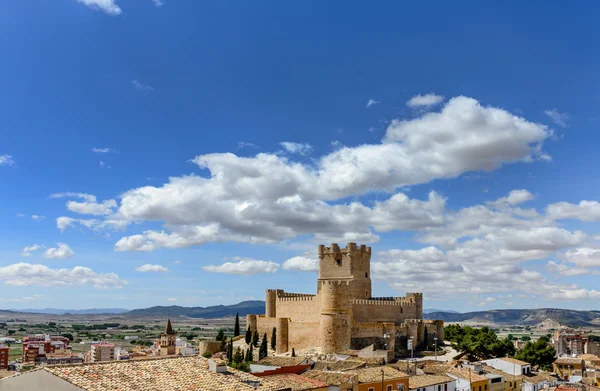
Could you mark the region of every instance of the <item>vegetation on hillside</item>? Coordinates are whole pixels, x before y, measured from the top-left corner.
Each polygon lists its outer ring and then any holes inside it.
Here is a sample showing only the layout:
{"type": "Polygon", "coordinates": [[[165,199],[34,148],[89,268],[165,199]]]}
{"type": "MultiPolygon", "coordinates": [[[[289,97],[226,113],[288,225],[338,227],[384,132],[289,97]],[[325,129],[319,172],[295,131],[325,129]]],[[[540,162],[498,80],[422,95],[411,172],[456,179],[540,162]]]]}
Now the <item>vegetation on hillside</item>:
{"type": "Polygon", "coordinates": [[[467,326],[463,327],[459,325],[447,325],[444,330],[445,338],[452,342],[452,346],[457,350],[465,353],[469,360],[481,360],[499,357],[512,356],[515,352],[513,343],[507,339],[499,339],[496,333],[487,327],[479,328],[474,328],[467,326]]]}

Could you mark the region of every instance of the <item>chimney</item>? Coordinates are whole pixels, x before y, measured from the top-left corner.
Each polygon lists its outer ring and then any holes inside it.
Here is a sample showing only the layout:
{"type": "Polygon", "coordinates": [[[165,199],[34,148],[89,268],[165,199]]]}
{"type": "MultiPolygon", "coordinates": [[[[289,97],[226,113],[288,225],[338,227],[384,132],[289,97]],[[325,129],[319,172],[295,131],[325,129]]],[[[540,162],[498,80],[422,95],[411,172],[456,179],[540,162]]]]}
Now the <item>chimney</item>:
{"type": "Polygon", "coordinates": [[[214,373],[226,373],[227,371],[227,366],[225,361],[220,359],[209,359],[208,361],[209,367],[209,371],[210,371],[214,373]]]}

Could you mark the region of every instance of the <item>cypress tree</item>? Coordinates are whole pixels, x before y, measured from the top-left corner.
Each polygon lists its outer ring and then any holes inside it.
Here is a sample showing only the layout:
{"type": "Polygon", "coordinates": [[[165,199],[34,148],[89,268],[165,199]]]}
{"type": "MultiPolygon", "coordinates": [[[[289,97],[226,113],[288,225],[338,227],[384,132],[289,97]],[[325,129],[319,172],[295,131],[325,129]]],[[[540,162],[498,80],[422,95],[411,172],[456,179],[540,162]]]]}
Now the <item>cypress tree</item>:
{"type": "Polygon", "coordinates": [[[252,339],[252,333],[249,327],[248,328],[246,331],[245,340],[246,344],[250,344],[252,339]]]}
{"type": "Polygon", "coordinates": [[[263,360],[262,359],[267,357],[268,353],[268,343],[266,333],[265,333],[261,343],[261,345],[259,349],[259,360],[263,360]]]}
{"type": "Polygon", "coordinates": [[[271,346],[272,350],[276,350],[276,328],[273,328],[271,340],[271,346]]]}
{"type": "Polygon", "coordinates": [[[248,350],[247,349],[246,354],[245,361],[248,362],[252,362],[253,360],[253,347],[250,343],[248,350]]]}
{"type": "Polygon", "coordinates": [[[243,362],[244,358],[244,356],[239,346],[238,346],[233,357],[233,361],[235,364],[239,364],[243,362]]]}
{"type": "Polygon", "coordinates": [[[295,349],[293,348],[292,347],[292,352],[291,357],[296,357],[295,349]]]}
{"type": "Polygon", "coordinates": [[[253,335],[252,342],[252,344],[255,348],[256,347],[258,346],[259,336],[257,331],[255,331],[253,335]]]}
{"type": "Polygon", "coordinates": [[[222,339],[220,342],[220,351],[222,352],[226,350],[226,344],[227,346],[225,339],[222,339]]]}
{"type": "Polygon", "coordinates": [[[240,330],[239,317],[239,313],[236,313],[235,323],[234,330],[234,337],[236,337],[240,335],[240,330]]]}
{"type": "Polygon", "coordinates": [[[232,362],[233,360],[234,352],[233,345],[233,341],[231,338],[228,346],[227,357],[227,358],[229,362],[232,362]]]}

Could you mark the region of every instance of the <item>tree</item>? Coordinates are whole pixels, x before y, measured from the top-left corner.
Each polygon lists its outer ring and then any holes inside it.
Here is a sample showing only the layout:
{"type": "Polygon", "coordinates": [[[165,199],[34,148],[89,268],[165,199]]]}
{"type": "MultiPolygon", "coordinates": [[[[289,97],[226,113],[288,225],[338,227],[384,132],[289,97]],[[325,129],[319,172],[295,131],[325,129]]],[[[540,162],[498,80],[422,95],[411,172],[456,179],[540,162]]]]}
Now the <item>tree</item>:
{"type": "Polygon", "coordinates": [[[235,364],[239,364],[243,362],[244,360],[244,355],[242,352],[240,347],[238,346],[235,351],[235,353],[233,356],[233,361],[235,364]]]}
{"type": "Polygon", "coordinates": [[[295,349],[293,347],[292,350],[291,357],[296,357],[295,349]]]}
{"type": "Polygon", "coordinates": [[[232,338],[231,338],[227,348],[227,358],[228,362],[232,362],[234,357],[233,340],[232,338]]]}
{"type": "Polygon", "coordinates": [[[215,338],[217,340],[215,341],[220,341],[224,339],[225,338],[224,333],[224,329],[219,329],[217,334],[215,338]]]}
{"type": "Polygon", "coordinates": [[[259,350],[259,361],[268,356],[268,345],[267,336],[265,332],[259,350]]]}
{"type": "Polygon", "coordinates": [[[541,338],[534,342],[529,341],[514,357],[518,359],[529,363],[533,366],[538,365],[544,370],[550,370],[555,359],[556,351],[553,346],[549,345],[545,338],[541,338]]]}
{"type": "Polygon", "coordinates": [[[239,317],[239,313],[236,313],[235,323],[234,328],[234,337],[236,337],[240,335],[240,330],[239,317]]]}
{"type": "Polygon", "coordinates": [[[272,350],[276,350],[276,328],[274,327],[272,331],[271,344],[271,346],[272,350]]]}
{"type": "Polygon", "coordinates": [[[245,361],[248,362],[252,362],[253,360],[253,347],[250,343],[248,350],[247,349],[246,354],[245,361]]]}
{"type": "Polygon", "coordinates": [[[220,347],[220,351],[222,352],[226,350],[226,343],[225,339],[223,339],[219,342],[221,342],[220,347]]]}
{"type": "Polygon", "coordinates": [[[252,342],[252,344],[255,348],[256,347],[258,346],[259,336],[257,331],[255,331],[253,335],[252,342]]]}
{"type": "Polygon", "coordinates": [[[70,340],[68,341],[73,341],[74,339],[73,335],[70,333],[65,333],[60,335],[66,338],[70,340]]]}
{"type": "Polygon", "coordinates": [[[531,339],[531,337],[529,336],[522,336],[521,339],[521,341],[530,341],[531,339]]]}
{"type": "Polygon", "coordinates": [[[514,340],[514,336],[512,334],[508,334],[507,338],[506,339],[510,341],[513,341],[514,340]]]}
{"type": "Polygon", "coordinates": [[[246,344],[250,344],[252,339],[252,333],[250,329],[250,327],[248,327],[248,329],[246,331],[245,340],[246,344]]]}
{"type": "Polygon", "coordinates": [[[449,326],[454,349],[466,353],[469,360],[482,360],[497,357],[502,357],[509,356],[514,354],[514,345],[507,339],[499,339],[494,331],[486,327],[480,329],[476,329],[468,326],[464,327],[453,325],[449,326]]]}

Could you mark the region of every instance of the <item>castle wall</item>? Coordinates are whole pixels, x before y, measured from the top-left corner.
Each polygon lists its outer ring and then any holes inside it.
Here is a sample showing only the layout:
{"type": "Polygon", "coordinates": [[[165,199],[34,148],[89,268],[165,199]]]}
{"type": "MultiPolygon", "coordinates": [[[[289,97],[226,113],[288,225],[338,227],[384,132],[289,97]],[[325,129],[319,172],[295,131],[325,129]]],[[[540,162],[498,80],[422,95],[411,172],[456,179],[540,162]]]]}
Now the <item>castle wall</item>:
{"type": "Polygon", "coordinates": [[[257,329],[260,337],[262,338],[262,336],[266,333],[268,338],[270,338],[271,337],[273,328],[276,327],[277,318],[267,318],[263,316],[259,316],[258,318],[257,316],[257,329]]]}
{"type": "Polygon", "coordinates": [[[277,318],[276,325],[276,353],[279,354],[286,353],[288,350],[288,339],[289,335],[288,330],[288,323],[289,323],[287,318],[277,318]]]}
{"type": "Polygon", "coordinates": [[[341,352],[349,349],[351,340],[352,312],[352,308],[347,293],[348,281],[331,280],[329,281],[321,281],[321,306],[320,323],[321,351],[324,353],[332,353],[341,352]]]}
{"type": "Polygon", "coordinates": [[[298,295],[290,294],[290,296],[283,296],[278,298],[276,304],[277,310],[276,308],[277,317],[283,317],[288,318],[295,322],[318,322],[320,314],[320,297],[312,295],[298,295]]]}
{"type": "Polygon", "coordinates": [[[320,322],[290,322],[288,324],[288,350],[295,349],[304,349],[317,346],[319,343],[319,338],[318,331],[320,328],[320,322]]]}
{"type": "Polygon", "coordinates": [[[355,322],[368,322],[374,320],[381,322],[392,322],[398,324],[400,324],[407,319],[416,319],[418,310],[416,304],[403,300],[353,300],[352,311],[355,322]]]}

